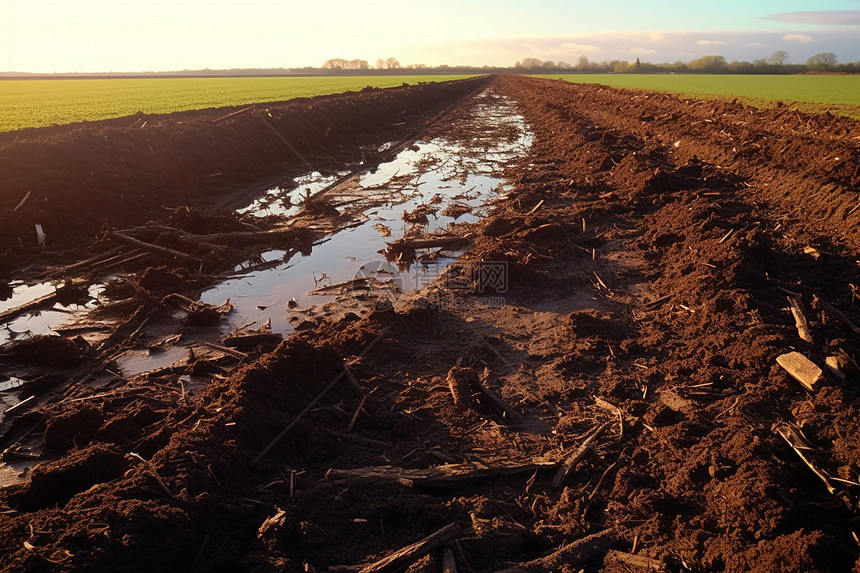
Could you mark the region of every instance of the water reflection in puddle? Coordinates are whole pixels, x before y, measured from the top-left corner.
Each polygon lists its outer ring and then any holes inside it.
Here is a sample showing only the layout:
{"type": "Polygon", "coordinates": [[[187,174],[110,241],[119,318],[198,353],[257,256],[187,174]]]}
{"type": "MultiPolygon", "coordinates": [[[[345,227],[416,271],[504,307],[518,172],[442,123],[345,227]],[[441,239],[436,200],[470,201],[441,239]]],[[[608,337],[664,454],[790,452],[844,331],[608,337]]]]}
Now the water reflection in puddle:
{"type": "MultiPolygon", "coordinates": [[[[404,213],[414,213],[416,209],[429,211],[422,231],[431,233],[443,231],[453,222],[471,222],[483,215],[487,202],[507,190],[500,175],[502,168],[525,153],[531,143],[531,137],[522,118],[507,99],[489,92],[479,96],[468,141],[437,139],[417,143],[400,153],[393,161],[380,165],[373,171],[347,180],[325,191],[337,199],[337,205],[369,205],[364,211],[366,219],[362,224],[340,231],[314,247],[310,256],[298,256],[269,269],[250,272],[211,289],[201,296],[203,302],[218,304],[229,298],[235,307],[228,328],[271,320],[273,332],[289,333],[297,323],[314,314],[308,307],[329,301],[334,297],[308,294],[316,288],[349,280],[357,276],[374,276],[382,282],[397,285],[407,292],[422,288],[438,275],[457,253],[444,253],[401,272],[387,264],[378,252],[386,248],[386,243],[404,235],[413,225],[404,220],[404,213]],[[455,203],[456,209],[445,209],[455,203]]],[[[322,190],[332,185],[333,177],[321,177],[318,173],[296,180],[297,187],[288,194],[282,189],[274,189],[241,211],[262,216],[283,210],[281,214],[296,212],[304,189],[322,190]]],[[[264,254],[268,261],[285,256],[281,250],[264,254]]]]}
{"type": "Polygon", "coordinates": [[[188,359],[189,355],[188,347],[176,346],[164,350],[154,351],[150,350],[134,351],[130,351],[116,359],[117,365],[122,373],[128,375],[132,375],[140,373],[168,367],[178,362],[182,362],[188,359]]]}
{"type": "MultiPolygon", "coordinates": [[[[523,155],[531,144],[531,135],[510,101],[489,92],[478,97],[473,118],[463,120],[468,136],[457,140],[440,138],[416,143],[399,153],[393,161],[378,166],[373,170],[344,180],[344,174],[324,175],[313,171],[282,187],[272,189],[238,212],[260,217],[275,215],[287,217],[298,213],[304,200],[325,190],[340,210],[360,211],[362,222],[322,240],[308,256],[290,256],[284,251],[274,250],[261,254],[261,260],[273,263],[267,269],[250,271],[204,292],[201,301],[218,305],[229,297],[235,308],[224,331],[243,325],[260,325],[271,319],[272,331],[288,334],[296,324],[314,315],[313,307],[335,299],[334,294],[309,294],[312,290],[360,276],[371,277],[400,291],[415,291],[432,281],[459,253],[439,252],[403,272],[386,263],[379,252],[415,225],[404,220],[404,213],[426,213],[426,221],[419,225],[424,233],[442,232],[453,222],[471,222],[483,215],[488,201],[507,191],[500,174],[510,161],[523,155]]],[[[89,302],[67,305],[56,304],[20,316],[0,326],[0,344],[23,337],[48,334],[94,307],[104,286],[100,284],[89,287],[89,302]]],[[[157,354],[135,353],[124,356],[120,368],[128,374],[168,366],[187,357],[187,348],[179,346],[157,354]]],[[[0,301],[0,311],[16,308],[54,292],[58,286],[48,282],[35,285],[10,284],[5,300],[0,301]]]]}
{"type": "MultiPolygon", "coordinates": [[[[0,325],[0,344],[26,337],[52,333],[57,328],[78,318],[85,312],[94,308],[98,303],[99,298],[105,287],[103,283],[90,285],[87,289],[87,295],[81,304],[62,304],[57,302],[41,310],[35,310],[25,313],[6,323],[0,325]]],[[[13,289],[12,296],[8,299],[0,302],[0,312],[23,306],[45,296],[54,294],[62,285],[46,282],[34,285],[12,284],[13,289]]]]}
{"type": "Polygon", "coordinates": [[[324,176],[318,172],[313,172],[293,179],[294,186],[280,186],[270,190],[246,207],[236,210],[241,214],[247,214],[257,217],[262,217],[274,215],[279,216],[289,216],[294,215],[300,211],[302,198],[316,194],[337,181],[343,174],[324,176]]]}

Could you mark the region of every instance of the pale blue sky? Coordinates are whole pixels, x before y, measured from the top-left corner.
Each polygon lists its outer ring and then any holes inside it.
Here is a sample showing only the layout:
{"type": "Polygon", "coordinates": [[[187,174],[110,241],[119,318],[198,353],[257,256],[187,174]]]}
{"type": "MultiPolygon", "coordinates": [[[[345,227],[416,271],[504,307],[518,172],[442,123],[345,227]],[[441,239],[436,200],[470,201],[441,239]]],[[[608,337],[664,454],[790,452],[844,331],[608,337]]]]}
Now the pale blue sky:
{"type": "Polygon", "coordinates": [[[647,3],[624,0],[578,1],[542,0],[370,0],[363,2],[344,0],[293,1],[257,0],[234,1],[218,0],[0,0],[0,71],[64,72],[177,70],[207,68],[320,66],[328,58],[365,59],[373,63],[380,58],[396,57],[402,63],[490,65],[510,65],[526,56],[575,63],[581,54],[598,61],[618,59],[663,62],[686,61],[707,54],[721,54],[729,60],[751,60],[769,55],[776,50],[787,50],[791,62],[804,62],[812,53],[835,52],[841,62],[860,61],[860,0],[782,1],[720,0],[653,0],[647,3]]]}

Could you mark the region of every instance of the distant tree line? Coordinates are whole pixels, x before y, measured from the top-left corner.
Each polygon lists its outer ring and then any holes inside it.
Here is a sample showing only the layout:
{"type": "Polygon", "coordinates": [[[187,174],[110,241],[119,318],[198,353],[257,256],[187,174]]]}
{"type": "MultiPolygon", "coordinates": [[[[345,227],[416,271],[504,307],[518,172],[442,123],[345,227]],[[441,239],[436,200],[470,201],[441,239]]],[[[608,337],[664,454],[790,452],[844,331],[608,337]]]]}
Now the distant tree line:
{"type": "Polygon", "coordinates": [[[574,65],[565,62],[543,61],[536,58],[525,58],[517,62],[512,69],[529,73],[552,72],[627,73],[691,73],[764,74],[794,74],[812,72],[851,73],[860,73],[860,62],[844,63],[840,65],[836,54],[829,52],[818,53],[810,57],[805,64],[788,64],[789,53],[779,49],[769,56],[749,62],[745,61],[727,61],[722,55],[709,55],[686,62],[660,63],[641,62],[638,57],[635,62],[616,60],[595,62],[582,54],[574,65]]]}
{"type": "Polygon", "coordinates": [[[402,65],[397,58],[378,59],[373,66],[367,60],[334,58],[323,63],[321,67],[308,66],[299,68],[249,68],[188,70],[161,72],[124,72],[44,74],[0,71],[0,80],[27,78],[58,79],[69,78],[144,77],[258,77],[360,75],[374,76],[407,74],[412,75],[441,75],[486,74],[511,72],[518,73],[662,73],[757,74],[846,73],[860,73],[860,62],[839,63],[836,53],[824,52],[813,55],[803,64],[788,63],[789,53],[780,49],[769,56],[751,61],[728,61],[721,55],[709,55],[686,62],[658,63],[642,62],[638,57],[635,61],[615,60],[593,61],[583,54],[573,65],[563,61],[545,61],[531,57],[518,61],[512,67],[488,66],[455,66],[447,65],[429,66],[418,63],[402,65]]]}
{"type": "MultiPolygon", "coordinates": [[[[391,70],[404,68],[396,58],[390,57],[386,59],[378,59],[374,68],[370,65],[368,61],[359,59],[348,60],[337,58],[328,60],[322,64],[322,69],[333,70],[368,70],[372,69],[383,70],[391,70]]],[[[415,68],[427,68],[422,64],[414,64],[416,65],[406,67],[406,69],[415,68]]]]}

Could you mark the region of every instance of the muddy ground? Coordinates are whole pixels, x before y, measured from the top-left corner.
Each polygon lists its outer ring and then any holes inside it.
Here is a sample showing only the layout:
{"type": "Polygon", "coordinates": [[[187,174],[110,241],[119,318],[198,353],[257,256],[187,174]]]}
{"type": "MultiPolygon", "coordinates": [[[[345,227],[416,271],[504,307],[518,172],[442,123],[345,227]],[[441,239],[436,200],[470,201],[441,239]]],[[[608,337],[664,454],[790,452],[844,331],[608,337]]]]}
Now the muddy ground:
{"type": "Polygon", "coordinates": [[[11,280],[118,274],[111,301],[100,312],[117,322],[97,340],[73,333],[4,345],[2,372],[26,381],[10,393],[24,401],[0,420],[4,463],[21,471],[21,480],[0,490],[0,564],[5,570],[290,571],[593,571],[859,571],[860,491],[860,325],[860,123],[843,117],[803,115],[786,106],[766,112],[732,103],[504,75],[451,85],[379,90],[254,109],[223,119],[232,109],[4,134],[0,140],[3,271],[11,280]],[[229,210],[269,182],[326,158],[332,170],[376,161],[382,143],[409,144],[417,137],[475,138],[475,131],[454,128],[474,103],[471,96],[486,87],[515,101],[535,137],[529,152],[503,173],[513,188],[495,202],[488,218],[455,229],[471,246],[434,286],[363,311],[316,318],[281,342],[271,336],[189,357],[185,364],[133,377],[119,376],[112,361],[120,349],[147,344],[147,323],[171,324],[179,332],[222,320],[217,310],[183,302],[255,250],[278,246],[312,252],[314,242],[349,222],[322,200],[291,220],[248,220],[229,210]],[[776,361],[792,351],[812,362],[805,386],[776,361]],[[32,226],[39,223],[48,237],[40,249],[32,226]],[[177,304],[189,315],[173,319],[177,304]]]}

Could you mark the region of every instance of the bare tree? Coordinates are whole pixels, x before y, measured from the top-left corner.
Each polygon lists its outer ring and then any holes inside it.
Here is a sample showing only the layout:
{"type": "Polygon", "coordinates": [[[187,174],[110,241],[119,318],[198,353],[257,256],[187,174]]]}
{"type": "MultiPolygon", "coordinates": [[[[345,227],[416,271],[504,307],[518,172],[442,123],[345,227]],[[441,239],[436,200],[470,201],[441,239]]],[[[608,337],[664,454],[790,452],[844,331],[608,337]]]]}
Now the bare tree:
{"type": "Polygon", "coordinates": [[[385,60],[384,60],[380,58],[376,62],[376,69],[384,69],[386,66],[385,60]]]}
{"type": "Polygon", "coordinates": [[[788,52],[783,50],[776,50],[771,56],[767,58],[767,63],[770,64],[783,65],[787,60],[789,56],[788,52]]]}
{"type": "Polygon", "coordinates": [[[587,70],[591,67],[591,63],[589,59],[586,55],[581,55],[578,59],[575,68],[579,71],[583,71],[587,70]]]}
{"type": "Polygon", "coordinates": [[[705,72],[717,72],[723,70],[727,64],[725,57],[718,55],[708,55],[697,59],[692,60],[687,63],[688,68],[692,71],[705,72]]]}
{"type": "Polygon", "coordinates": [[[346,60],[339,58],[335,58],[326,61],[322,66],[323,69],[343,70],[348,63],[346,60]]]}
{"type": "Polygon", "coordinates": [[[831,66],[837,65],[837,58],[836,53],[828,52],[826,53],[819,53],[812,56],[807,60],[807,66],[812,69],[829,71],[831,66]]]}
{"type": "Polygon", "coordinates": [[[400,63],[396,58],[390,57],[385,62],[388,69],[393,69],[402,67],[400,63]]]}
{"type": "Polygon", "coordinates": [[[526,69],[535,69],[543,67],[543,61],[537,58],[529,57],[517,63],[517,67],[520,67],[526,69]]]}

